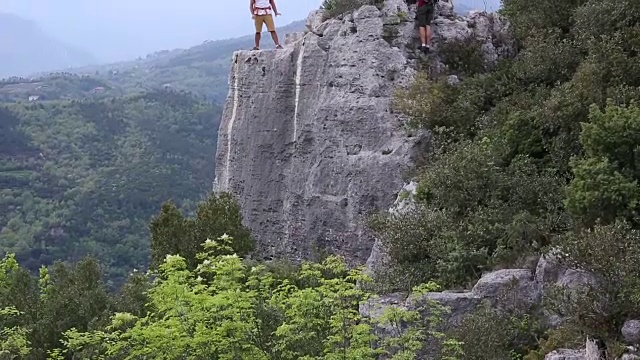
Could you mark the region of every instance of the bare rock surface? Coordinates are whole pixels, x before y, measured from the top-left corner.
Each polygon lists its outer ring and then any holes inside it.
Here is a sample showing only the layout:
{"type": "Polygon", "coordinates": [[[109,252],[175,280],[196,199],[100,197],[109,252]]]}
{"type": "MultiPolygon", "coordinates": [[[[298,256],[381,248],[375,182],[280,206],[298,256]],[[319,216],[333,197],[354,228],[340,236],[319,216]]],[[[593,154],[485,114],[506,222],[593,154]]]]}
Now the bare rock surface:
{"type": "Polygon", "coordinates": [[[419,139],[408,137],[402,130],[402,119],[390,111],[389,103],[394,90],[397,86],[410,80],[414,73],[402,52],[382,39],[384,17],[375,6],[365,6],[355,12],[350,19],[321,21],[323,14],[314,11],[309,20],[309,27],[315,31],[293,40],[284,50],[240,51],[235,53],[230,78],[230,91],[221,123],[216,161],[217,176],[215,189],[233,193],[239,200],[247,226],[252,230],[257,242],[257,254],[264,258],[284,257],[294,260],[311,259],[319,251],[344,255],[353,264],[363,264],[370,254],[373,242],[364,225],[365,215],[390,206],[403,182],[402,173],[412,165],[411,155],[419,139]]]}
{"type": "Polygon", "coordinates": [[[629,344],[634,345],[640,345],[640,320],[627,320],[623,325],[621,332],[625,341],[629,344]]]}
{"type": "MultiPolygon", "coordinates": [[[[379,7],[369,5],[334,19],[329,19],[323,10],[312,11],[307,20],[307,32],[286,35],[283,50],[239,51],[234,53],[229,90],[220,127],[216,163],[215,191],[229,191],[239,199],[245,224],[251,229],[257,243],[256,255],[264,259],[285,258],[295,261],[314,258],[325,253],[343,255],[351,265],[364,264],[371,253],[375,241],[365,225],[367,215],[386,210],[392,205],[404,183],[403,174],[413,166],[413,154],[426,143],[424,134],[408,134],[403,127],[406,119],[391,110],[390,103],[396,89],[411,82],[417,66],[417,34],[414,22],[415,6],[408,7],[404,0],[387,0],[379,7]]],[[[427,59],[442,69],[437,54],[439,44],[465,36],[473,36],[484,41],[488,47],[495,48],[497,35],[492,33],[502,21],[494,14],[477,14],[470,19],[455,16],[450,0],[441,0],[434,29],[434,54],[427,59]]]]}
{"type": "Polygon", "coordinates": [[[545,360],[587,360],[585,350],[580,350],[560,349],[550,353],[545,356],[545,360]]]}

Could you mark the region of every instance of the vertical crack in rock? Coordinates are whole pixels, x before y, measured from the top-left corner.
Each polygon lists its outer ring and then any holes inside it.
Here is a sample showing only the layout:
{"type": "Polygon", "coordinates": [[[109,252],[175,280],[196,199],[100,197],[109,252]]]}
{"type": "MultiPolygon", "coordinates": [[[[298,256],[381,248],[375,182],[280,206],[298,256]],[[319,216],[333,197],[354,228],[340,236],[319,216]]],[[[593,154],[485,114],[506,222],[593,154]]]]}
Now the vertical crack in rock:
{"type": "Polygon", "coordinates": [[[297,139],[297,131],[298,111],[300,95],[301,86],[302,68],[305,45],[304,37],[301,42],[299,53],[296,65],[296,72],[295,85],[296,87],[295,98],[294,121],[293,136],[294,143],[297,139]]]}
{"type": "Polygon", "coordinates": [[[233,66],[234,68],[232,73],[234,77],[234,83],[231,91],[233,91],[233,100],[232,111],[230,120],[228,124],[227,135],[227,153],[226,160],[224,186],[229,189],[231,169],[231,160],[233,132],[233,126],[237,116],[237,112],[239,100],[239,92],[238,53],[234,53],[233,66]]]}

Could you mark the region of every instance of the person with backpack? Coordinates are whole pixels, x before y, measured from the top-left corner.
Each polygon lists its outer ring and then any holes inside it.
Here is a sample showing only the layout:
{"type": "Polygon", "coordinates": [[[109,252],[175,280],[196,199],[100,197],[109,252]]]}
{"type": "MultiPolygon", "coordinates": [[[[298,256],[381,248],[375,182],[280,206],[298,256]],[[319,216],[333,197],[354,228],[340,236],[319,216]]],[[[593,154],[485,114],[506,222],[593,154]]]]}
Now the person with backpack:
{"type": "Polygon", "coordinates": [[[438,0],[417,0],[416,21],[419,28],[421,44],[420,48],[423,53],[427,53],[430,51],[430,47],[431,39],[433,35],[431,27],[431,23],[435,16],[435,7],[438,0]]]}
{"type": "Polygon", "coordinates": [[[273,41],[277,49],[283,49],[279,42],[278,36],[276,32],[275,25],[272,14],[273,12],[277,16],[281,15],[278,11],[274,0],[250,0],[250,10],[255,23],[255,27],[256,31],[255,36],[255,46],[252,50],[259,50],[260,48],[261,33],[264,25],[266,25],[267,29],[270,33],[273,41]]]}

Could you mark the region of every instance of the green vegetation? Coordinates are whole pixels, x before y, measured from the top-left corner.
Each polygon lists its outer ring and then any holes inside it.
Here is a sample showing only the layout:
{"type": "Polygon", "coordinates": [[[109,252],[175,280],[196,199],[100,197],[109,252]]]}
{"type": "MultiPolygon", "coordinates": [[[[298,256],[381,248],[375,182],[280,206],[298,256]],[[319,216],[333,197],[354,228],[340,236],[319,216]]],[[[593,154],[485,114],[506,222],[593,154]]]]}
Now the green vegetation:
{"type": "Polygon", "coordinates": [[[336,17],[343,14],[357,9],[364,5],[381,5],[383,2],[383,0],[323,0],[322,9],[326,10],[327,14],[331,18],[336,17]]]}
{"type": "Polygon", "coordinates": [[[122,92],[118,89],[113,87],[105,81],[89,76],[81,76],[68,73],[56,73],[48,76],[36,79],[11,78],[0,81],[0,102],[28,102],[30,97],[37,96],[39,101],[63,100],[80,99],[87,98],[98,99],[122,95],[122,92]]]}
{"type": "Polygon", "coordinates": [[[479,311],[466,325],[466,353],[472,355],[474,346],[487,346],[480,336],[472,337],[474,328],[486,337],[486,323],[508,331],[489,342],[503,358],[512,358],[514,349],[520,358],[537,359],[557,347],[584,345],[585,335],[602,339],[613,349],[618,349],[619,330],[625,319],[640,315],[639,251],[640,211],[640,106],[640,2],[628,0],[537,1],[505,0],[502,12],[512,23],[517,45],[516,54],[491,70],[478,66],[478,48],[472,41],[448,45],[443,58],[453,73],[463,75],[461,84],[448,84],[445,77],[431,78],[421,73],[412,84],[398,93],[393,104],[411,118],[411,126],[430,129],[435,136],[429,162],[420,171],[415,210],[404,215],[378,216],[370,222],[388,250],[396,269],[381,275],[386,290],[406,289],[426,281],[435,281],[447,287],[468,287],[482,272],[505,266],[521,267],[529,256],[559,248],[568,255],[562,260],[568,265],[593,272],[601,286],[573,296],[561,292],[545,299],[545,307],[562,306],[562,314],[572,314],[571,320],[545,334],[528,349],[516,344],[523,339],[512,329],[523,321],[522,315],[508,316],[479,311]]]}
{"type": "Polygon", "coordinates": [[[416,198],[419,206],[414,214],[381,219],[375,222],[397,264],[415,276],[416,283],[433,279],[450,286],[463,285],[482,272],[498,265],[510,265],[524,254],[536,253],[559,240],[576,226],[588,229],[598,221],[626,220],[636,229],[639,196],[637,162],[640,111],[634,101],[640,100],[640,64],[635,46],[640,18],[640,5],[633,1],[607,2],[600,1],[564,2],[549,7],[545,2],[505,1],[504,12],[514,24],[520,49],[516,57],[504,61],[494,70],[477,72],[458,85],[450,85],[443,79],[430,79],[423,75],[396,96],[395,106],[411,117],[412,124],[432,130],[436,135],[432,159],[422,172],[416,198]],[[593,25],[605,22],[612,25],[594,32],[593,25]]]}
{"type": "Polygon", "coordinates": [[[213,179],[213,166],[208,166],[214,153],[220,108],[182,93],[158,91],[139,95],[101,100],[63,101],[5,105],[0,108],[0,246],[3,253],[15,253],[20,263],[33,271],[58,259],[76,261],[90,253],[105,263],[108,276],[118,284],[131,269],[146,266],[150,254],[148,222],[164,201],[172,200],[184,211],[193,210],[197,201],[208,193],[213,179]]]}
{"type": "Polygon", "coordinates": [[[198,206],[194,219],[185,219],[174,203],[170,202],[163,204],[161,213],[152,219],[150,227],[151,231],[151,264],[154,268],[163,263],[167,255],[179,254],[184,258],[190,270],[195,269],[198,263],[197,255],[201,249],[201,239],[215,239],[227,233],[233,240],[231,247],[238,256],[244,257],[254,250],[254,245],[249,229],[242,225],[242,219],[239,206],[230,194],[225,193],[218,195],[212,194],[209,199],[198,206]]]}
{"type": "MultiPolygon", "coordinates": [[[[207,239],[200,250],[196,269],[189,270],[186,259],[178,255],[167,255],[151,279],[135,272],[118,294],[109,295],[100,279],[100,269],[94,260],[88,258],[71,267],[58,263],[48,270],[42,269],[39,278],[33,277],[9,255],[0,261],[0,303],[4,330],[0,335],[0,344],[3,358],[48,359],[175,359],[179,358],[194,359],[377,359],[381,354],[397,360],[414,359],[426,340],[437,339],[443,342],[442,358],[453,360],[460,354],[460,344],[436,330],[446,309],[436,303],[426,302],[410,311],[392,307],[381,310],[379,316],[365,316],[358,309],[372,297],[357,284],[370,281],[359,269],[349,270],[341,259],[331,256],[320,264],[304,263],[284,278],[261,264],[251,265],[236,255],[232,247],[234,240],[226,234],[215,240],[207,239]],[[428,310],[432,315],[425,320],[419,315],[428,310]]],[[[435,289],[435,284],[428,283],[413,290],[416,296],[435,289]]]]}

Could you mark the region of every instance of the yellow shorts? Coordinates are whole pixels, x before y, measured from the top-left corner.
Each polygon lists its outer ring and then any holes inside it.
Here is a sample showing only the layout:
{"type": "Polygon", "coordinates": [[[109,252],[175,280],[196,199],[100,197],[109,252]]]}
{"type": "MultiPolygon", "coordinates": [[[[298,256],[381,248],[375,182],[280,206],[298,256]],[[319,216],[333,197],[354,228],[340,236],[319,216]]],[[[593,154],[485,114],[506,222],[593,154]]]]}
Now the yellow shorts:
{"type": "Polygon", "coordinates": [[[275,31],[275,26],[273,18],[271,14],[266,14],[268,15],[255,15],[254,17],[256,32],[258,33],[262,32],[263,24],[265,24],[267,28],[268,31],[271,32],[275,31]]]}

